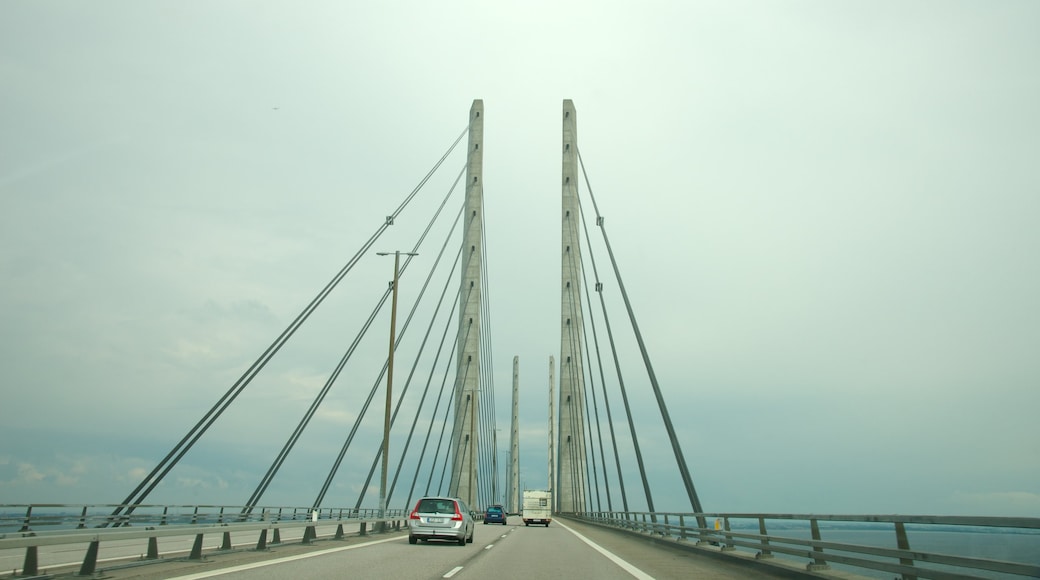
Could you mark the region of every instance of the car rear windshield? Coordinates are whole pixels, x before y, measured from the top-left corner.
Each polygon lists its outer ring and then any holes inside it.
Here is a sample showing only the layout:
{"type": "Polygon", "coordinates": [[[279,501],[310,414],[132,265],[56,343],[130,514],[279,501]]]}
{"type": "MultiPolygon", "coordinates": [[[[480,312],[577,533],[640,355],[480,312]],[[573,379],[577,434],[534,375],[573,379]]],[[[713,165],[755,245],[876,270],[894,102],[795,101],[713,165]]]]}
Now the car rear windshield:
{"type": "Polygon", "coordinates": [[[500,513],[502,512],[502,508],[500,507],[490,507],[487,509],[488,513],[500,513]]]}
{"type": "Polygon", "coordinates": [[[449,514],[454,515],[456,512],[454,501],[449,499],[424,499],[420,501],[417,511],[421,513],[428,513],[449,514]]]}

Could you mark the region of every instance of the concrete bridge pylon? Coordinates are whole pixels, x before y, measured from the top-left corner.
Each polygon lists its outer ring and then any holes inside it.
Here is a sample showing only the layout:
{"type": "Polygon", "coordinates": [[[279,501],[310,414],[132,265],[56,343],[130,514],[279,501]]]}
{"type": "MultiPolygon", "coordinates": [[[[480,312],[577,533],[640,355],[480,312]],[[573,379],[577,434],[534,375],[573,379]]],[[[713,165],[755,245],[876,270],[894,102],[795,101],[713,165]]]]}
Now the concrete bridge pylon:
{"type": "Polygon", "coordinates": [[[455,418],[453,432],[453,457],[449,493],[461,499],[474,509],[477,505],[478,486],[477,481],[479,436],[479,423],[481,308],[482,236],[482,211],[483,101],[474,100],[470,110],[463,242],[457,352],[458,352],[455,397],[455,418]]]}
{"type": "Polygon", "coordinates": [[[562,216],[561,281],[561,345],[559,378],[558,471],[554,489],[559,512],[580,512],[585,510],[586,466],[584,431],[584,369],[582,353],[583,330],[581,296],[580,210],[578,198],[578,170],[576,114],[573,102],[569,99],[563,101],[562,123],[562,216]]]}

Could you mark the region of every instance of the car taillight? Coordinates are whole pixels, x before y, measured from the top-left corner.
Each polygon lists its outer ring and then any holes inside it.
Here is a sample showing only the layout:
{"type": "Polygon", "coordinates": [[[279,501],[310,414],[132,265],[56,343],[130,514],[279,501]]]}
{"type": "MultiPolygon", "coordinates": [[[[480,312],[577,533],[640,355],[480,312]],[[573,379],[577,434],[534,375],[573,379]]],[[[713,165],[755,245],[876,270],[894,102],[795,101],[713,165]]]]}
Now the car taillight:
{"type": "Polygon", "coordinates": [[[453,521],[462,521],[463,517],[459,510],[457,502],[454,507],[455,509],[455,515],[450,519],[453,521]]]}
{"type": "Polygon", "coordinates": [[[421,518],[418,514],[418,509],[421,502],[421,499],[416,505],[412,512],[410,513],[409,518],[411,520],[418,520],[421,518]]]}

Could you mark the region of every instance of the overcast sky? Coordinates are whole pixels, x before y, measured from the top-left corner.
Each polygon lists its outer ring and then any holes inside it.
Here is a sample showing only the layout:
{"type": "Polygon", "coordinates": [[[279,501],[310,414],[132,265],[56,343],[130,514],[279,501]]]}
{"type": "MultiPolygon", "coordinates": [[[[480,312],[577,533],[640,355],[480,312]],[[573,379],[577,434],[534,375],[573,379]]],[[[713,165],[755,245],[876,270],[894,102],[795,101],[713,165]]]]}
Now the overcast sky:
{"type": "MultiPolygon", "coordinates": [[[[524,485],[539,488],[544,477],[548,357],[559,352],[560,119],[562,99],[574,99],[578,143],[703,505],[710,511],[917,513],[1040,516],[1040,68],[1040,4],[1034,1],[788,2],[462,2],[8,2],[0,9],[0,502],[118,502],[237,378],[407,195],[465,126],[472,99],[483,99],[485,110],[485,203],[499,428],[507,429],[512,356],[521,356],[524,485]]],[[[373,255],[362,260],[355,288],[328,305],[329,316],[307,329],[312,345],[285,352],[249,404],[196,450],[157,500],[241,504],[326,376],[388,277],[392,264],[373,255]]],[[[324,412],[306,449],[322,478],[356,409],[343,399],[324,412]]],[[[405,215],[376,250],[407,249],[425,217],[405,215]]],[[[689,511],[677,479],[660,474],[658,508],[689,511]]],[[[272,490],[271,503],[307,505],[314,479],[272,490]]],[[[658,472],[668,468],[667,445],[650,432],[644,451],[658,472]]],[[[441,196],[463,162],[459,158],[434,185],[441,196]]],[[[366,368],[353,375],[367,390],[377,372],[366,368]]],[[[353,504],[348,489],[333,504],[353,504]]]]}

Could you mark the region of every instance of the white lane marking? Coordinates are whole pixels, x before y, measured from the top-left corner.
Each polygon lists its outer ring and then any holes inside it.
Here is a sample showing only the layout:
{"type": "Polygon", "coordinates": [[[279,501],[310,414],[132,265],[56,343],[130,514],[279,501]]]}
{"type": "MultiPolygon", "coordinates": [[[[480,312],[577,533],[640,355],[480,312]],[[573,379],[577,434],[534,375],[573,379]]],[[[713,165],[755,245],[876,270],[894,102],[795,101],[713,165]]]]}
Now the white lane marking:
{"type": "Polygon", "coordinates": [[[494,544],[490,544],[486,546],[485,546],[484,550],[488,550],[494,547],[494,544]]]}
{"type": "Polygon", "coordinates": [[[458,566],[441,577],[444,578],[450,578],[454,576],[456,574],[464,568],[462,566],[458,566]]]}
{"type": "Polygon", "coordinates": [[[634,577],[643,580],[654,580],[654,578],[590,540],[576,531],[565,525],[557,519],[555,522],[594,549],[616,564],[634,577]]]}
{"type": "Polygon", "coordinates": [[[392,541],[398,541],[402,539],[401,537],[395,537],[355,545],[347,546],[281,558],[205,572],[176,577],[170,580],[198,580],[226,574],[249,570],[282,563],[319,556],[342,551],[360,548],[392,541]]]}

